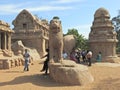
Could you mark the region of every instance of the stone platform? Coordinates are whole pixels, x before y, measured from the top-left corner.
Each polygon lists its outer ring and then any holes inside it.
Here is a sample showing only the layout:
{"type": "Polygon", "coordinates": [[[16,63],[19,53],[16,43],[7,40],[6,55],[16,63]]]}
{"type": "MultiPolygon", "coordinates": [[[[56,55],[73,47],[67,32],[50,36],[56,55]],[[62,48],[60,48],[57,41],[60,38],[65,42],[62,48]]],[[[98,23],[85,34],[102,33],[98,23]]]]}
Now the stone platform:
{"type": "Polygon", "coordinates": [[[24,65],[24,60],[22,56],[16,56],[18,57],[15,56],[13,57],[4,57],[0,59],[0,69],[9,69],[17,66],[21,66],[24,65]]]}
{"type": "Polygon", "coordinates": [[[93,82],[94,80],[87,67],[87,66],[82,65],[78,64],[77,65],[74,61],[68,60],[63,60],[62,63],[50,63],[49,66],[50,76],[57,82],[64,83],[72,85],[83,85],[93,82]]]}

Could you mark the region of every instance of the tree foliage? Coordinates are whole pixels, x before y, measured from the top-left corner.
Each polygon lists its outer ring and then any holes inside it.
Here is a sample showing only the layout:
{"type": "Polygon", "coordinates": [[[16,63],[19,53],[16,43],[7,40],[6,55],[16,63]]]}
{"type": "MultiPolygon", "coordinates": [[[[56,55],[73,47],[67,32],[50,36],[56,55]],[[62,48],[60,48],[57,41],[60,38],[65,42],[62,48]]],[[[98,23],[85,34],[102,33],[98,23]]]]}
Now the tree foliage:
{"type": "Polygon", "coordinates": [[[68,30],[67,34],[64,35],[74,35],[77,41],[76,44],[76,48],[84,49],[88,49],[88,48],[87,44],[88,46],[87,42],[88,40],[84,38],[85,37],[81,34],[79,34],[77,29],[73,28],[74,29],[68,29],[68,30]]]}
{"type": "Polygon", "coordinates": [[[112,18],[112,23],[114,24],[114,28],[117,34],[118,43],[117,44],[117,52],[120,52],[120,9],[119,12],[117,16],[112,18]]]}
{"type": "Polygon", "coordinates": [[[120,12],[117,16],[112,18],[112,23],[114,24],[115,30],[115,31],[119,31],[120,29],[120,12]]]}
{"type": "Polygon", "coordinates": [[[53,19],[59,19],[59,17],[58,16],[54,16],[53,19]]]}

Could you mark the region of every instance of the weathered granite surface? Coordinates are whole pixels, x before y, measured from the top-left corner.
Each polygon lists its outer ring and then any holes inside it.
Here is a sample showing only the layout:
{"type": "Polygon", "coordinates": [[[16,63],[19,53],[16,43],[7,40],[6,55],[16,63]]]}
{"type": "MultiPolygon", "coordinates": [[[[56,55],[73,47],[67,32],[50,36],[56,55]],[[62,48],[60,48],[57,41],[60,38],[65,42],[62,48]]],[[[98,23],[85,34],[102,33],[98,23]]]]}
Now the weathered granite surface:
{"type": "Polygon", "coordinates": [[[94,81],[94,80],[87,67],[88,66],[80,65],[79,63],[79,65],[74,62],[75,61],[67,60],[63,60],[62,63],[50,63],[49,65],[50,75],[56,82],[65,83],[71,85],[83,85],[88,84],[94,81]]]}

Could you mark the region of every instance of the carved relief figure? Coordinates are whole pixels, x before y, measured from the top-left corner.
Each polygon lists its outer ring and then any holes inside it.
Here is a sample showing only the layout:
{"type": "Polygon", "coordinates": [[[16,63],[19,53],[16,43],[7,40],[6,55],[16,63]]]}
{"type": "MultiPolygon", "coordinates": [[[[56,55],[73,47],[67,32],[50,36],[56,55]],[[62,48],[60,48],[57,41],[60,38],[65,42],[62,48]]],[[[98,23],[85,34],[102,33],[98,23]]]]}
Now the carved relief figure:
{"type": "Polygon", "coordinates": [[[61,21],[60,22],[59,18],[54,17],[50,22],[50,26],[49,37],[49,42],[50,56],[50,61],[59,62],[62,60],[63,46],[63,34],[62,30],[61,21]]]}

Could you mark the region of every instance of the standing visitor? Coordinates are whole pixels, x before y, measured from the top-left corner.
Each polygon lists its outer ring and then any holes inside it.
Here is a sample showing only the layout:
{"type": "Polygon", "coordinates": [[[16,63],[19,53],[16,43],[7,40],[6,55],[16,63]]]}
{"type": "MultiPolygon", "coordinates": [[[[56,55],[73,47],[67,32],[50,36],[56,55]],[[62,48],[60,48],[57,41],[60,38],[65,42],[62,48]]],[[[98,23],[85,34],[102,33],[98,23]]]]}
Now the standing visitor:
{"type": "Polygon", "coordinates": [[[45,75],[49,74],[48,73],[48,69],[49,57],[49,49],[46,49],[47,54],[41,58],[47,57],[45,61],[44,62],[43,68],[42,68],[41,72],[45,71],[45,75]]]}
{"type": "Polygon", "coordinates": [[[77,60],[77,63],[80,63],[80,59],[81,55],[80,51],[77,51],[75,55],[77,60]]]}
{"type": "Polygon", "coordinates": [[[67,59],[68,57],[67,53],[64,51],[63,52],[63,59],[67,59]]]}
{"type": "Polygon", "coordinates": [[[70,60],[72,60],[76,62],[77,62],[75,54],[77,53],[73,50],[70,54],[70,60]]]}
{"type": "Polygon", "coordinates": [[[84,64],[86,61],[86,51],[84,49],[81,53],[83,62],[84,64]]]}
{"type": "Polygon", "coordinates": [[[25,54],[24,52],[23,56],[25,60],[24,67],[24,71],[27,71],[25,70],[29,71],[29,66],[30,58],[30,54],[29,54],[27,49],[25,49],[25,54]]]}
{"type": "Polygon", "coordinates": [[[101,52],[99,52],[96,58],[97,62],[101,62],[102,58],[102,56],[101,52]]]}
{"type": "Polygon", "coordinates": [[[92,55],[92,51],[89,51],[88,49],[87,54],[86,56],[88,61],[88,66],[91,66],[91,61],[92,55]]]}

